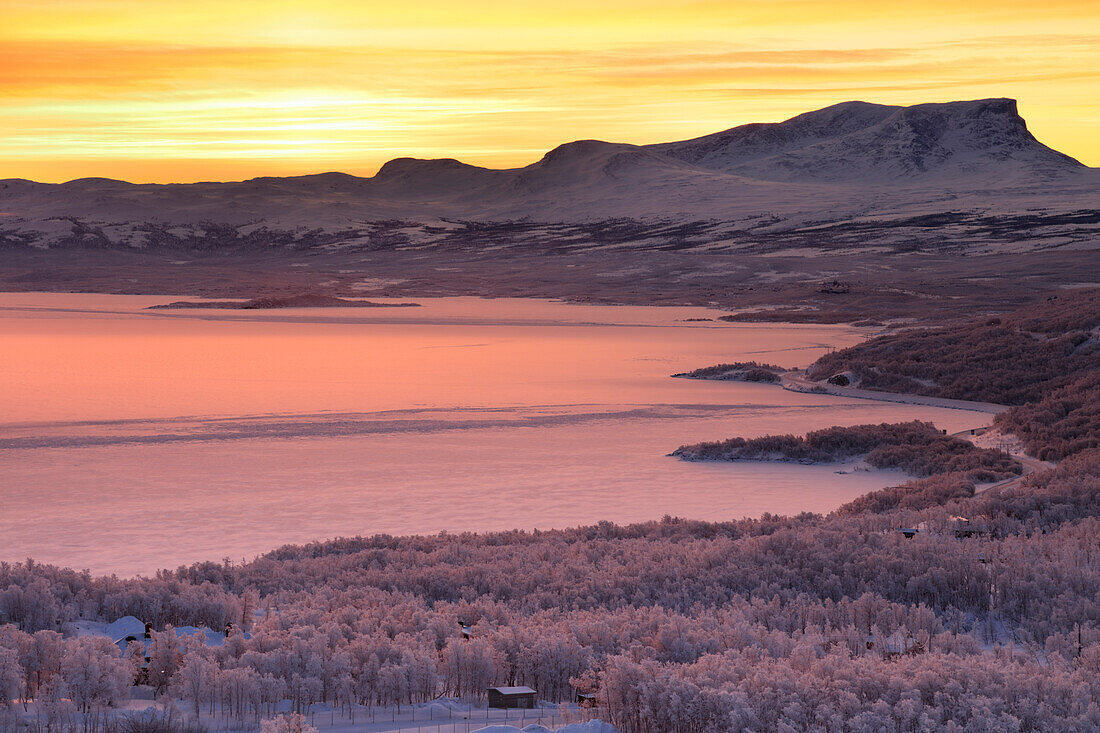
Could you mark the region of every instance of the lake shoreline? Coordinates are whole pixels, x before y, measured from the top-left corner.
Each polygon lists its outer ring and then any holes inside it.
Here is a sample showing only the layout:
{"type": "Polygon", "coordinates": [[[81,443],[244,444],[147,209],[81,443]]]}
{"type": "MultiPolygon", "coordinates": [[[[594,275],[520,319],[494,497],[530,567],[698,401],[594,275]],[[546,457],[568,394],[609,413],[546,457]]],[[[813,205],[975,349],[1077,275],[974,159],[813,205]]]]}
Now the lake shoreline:
{"type": "Polygon", "coordinates": [[[429,299],[397,321],[389,309],[342,310],[285,312],[145,311],[161,299],[144,296],[0,294],[0,332],[13,348],[7,367],[11,398],[0,435],[13,449],[4,451],[8,507],[0,522],[12,562],[32,555],[43,562],[131,575],[209,558],[254,556],[281,544],[338,536],[544,529],[603,521],[629,524],[669,514],[698,520],[825,511],[896,481],[895,475],[792,464],[720,466],[689,464],[665,458],[670,447],[737,431],[763,434],[901,419],[931,420],[955,431],[971,425],[962,411],[762,389],[760,385],[719,385],[668,379],[671,371],[728,357],[779,363],[810,363],[828,350],[863,342],[866,331],[838,326],[726,324],[685,321],[714,311],[698,309],[587,306],[522,299],[429,299]]]}
{"type": "Polygon", "coordinates": [[[774,385],[788,391],[803,393],[826,394],[835,396],[911,405],[920,405],[985,413],[994,415],[1009,409],[1008,405],[936,397],[907,393],[901,393],[864,389],[808,379],[802,369],[797,369],[775,371],[776,380],[760,379],[748,379],[719,376],[693,376],[691,372],[670,375],[674,378],[704,381],[729,382],[740,381],[774,385]]]}

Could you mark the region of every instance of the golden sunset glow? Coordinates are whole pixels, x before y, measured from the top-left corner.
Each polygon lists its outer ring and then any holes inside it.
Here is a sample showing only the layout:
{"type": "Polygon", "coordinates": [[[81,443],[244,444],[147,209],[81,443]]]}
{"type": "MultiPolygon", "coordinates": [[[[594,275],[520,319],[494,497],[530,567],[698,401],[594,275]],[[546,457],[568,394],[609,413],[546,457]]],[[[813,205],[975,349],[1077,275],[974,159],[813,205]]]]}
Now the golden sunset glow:
{"type": "Polygon", "coordinates": [[[687,138],[748,122],[773,121],[851,98],[894,105],[1000,96],[1018,98],[1021,112],[1038,139],[1091,165],[1100,165],[1100,5],[1093,0],[890,3],[865,1],[735,0],[675,3],[638,1],[529,3],[492,0],[389,3],[328,0],[305,2],[119,0],[0,0],[0,176],[57,182],[90,175],[145,181],[226,180],[338,170],[367,176],[393,156],[448,157],[495,167],[527,164],[562,141],[593,138],[641,144],[687,138]]]}

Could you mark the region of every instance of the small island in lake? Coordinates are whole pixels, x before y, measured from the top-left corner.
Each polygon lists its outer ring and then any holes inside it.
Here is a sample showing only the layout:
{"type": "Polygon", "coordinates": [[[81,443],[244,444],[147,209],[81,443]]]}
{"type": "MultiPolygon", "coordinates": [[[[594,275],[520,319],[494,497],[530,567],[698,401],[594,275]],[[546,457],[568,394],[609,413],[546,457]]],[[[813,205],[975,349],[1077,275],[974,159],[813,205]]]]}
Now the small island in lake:
{"type": "Polygon", "coordinates": [[[185,309],[198,308],[221,309],[269,309],[292,308],[325,308],[346,307],[367,308],[420,307],[419,303],[412,302],[394,303],[383,303],[366,300],[345,299],[340,297],[317,294],[302,294],[290,296],[274,296],[254,298],[246,301],[177,301],[165,304],[151,306],[147,309],[185,309]]]}
{"type": "Polygon", "coordinates": [[[785,373],[789,370],[775,365],[752,361],[727,363],[696,369],[692,371],[672,374],[673,378],[681,378],[726,381],[742,381],[776,383],[780,381],[780,375],[785,373]]]}

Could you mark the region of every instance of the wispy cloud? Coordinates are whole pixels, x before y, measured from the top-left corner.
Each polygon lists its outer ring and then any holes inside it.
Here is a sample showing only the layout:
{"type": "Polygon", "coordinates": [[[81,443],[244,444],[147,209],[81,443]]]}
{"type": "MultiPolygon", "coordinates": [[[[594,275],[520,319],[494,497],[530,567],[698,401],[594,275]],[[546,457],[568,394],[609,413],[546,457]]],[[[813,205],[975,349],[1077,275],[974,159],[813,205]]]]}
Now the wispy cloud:
{"type": "Polygon", "coordinates": [[[516,165],[567,139],[592,137],[641,143],[706,133],[744,122],[775,120],[852,97],[894,104],[961,98],[1015,96],[1042,140],[1095,164],[1100,163],[1097,102],[1100,97],[1100,9],[1093,3],[1055,0],[1043,9],[1015,1],[970,3],[944,25],[945,0],[910,8],[860,0],[832,4],[813,0],[593,4],[569,1],[533,10],[514,3],[427,3],[406,8],[330,0],[281,4],[279,13],[245,0],[231,5],[202,0],[187,5],[147,0],[138,14],[129,0],[89,0],[81,4],[0,0],[0,10],[14,22],[0,29],[0,175],[56,180],[74,174],[120,175],[136,168],[186,180],[203,160],[224,177],[246,177],[253,173],[300,173],[333,167],[366,174],[394,155],[456,156],[487,165],[516,165]]]}

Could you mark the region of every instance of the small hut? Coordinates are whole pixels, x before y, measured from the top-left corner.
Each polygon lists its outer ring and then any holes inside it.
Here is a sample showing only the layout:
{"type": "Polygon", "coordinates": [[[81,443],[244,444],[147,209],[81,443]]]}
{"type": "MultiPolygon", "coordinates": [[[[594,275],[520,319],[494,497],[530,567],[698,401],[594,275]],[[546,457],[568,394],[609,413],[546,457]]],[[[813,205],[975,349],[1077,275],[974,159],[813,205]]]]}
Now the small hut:
{"type": "Polygon", "coordinates": [[[528,709],[536,707],[536,690],[526,686],[512,686],[508,687],[488,687],[488,707],[493,708],[524,708],[528,709]]]}

